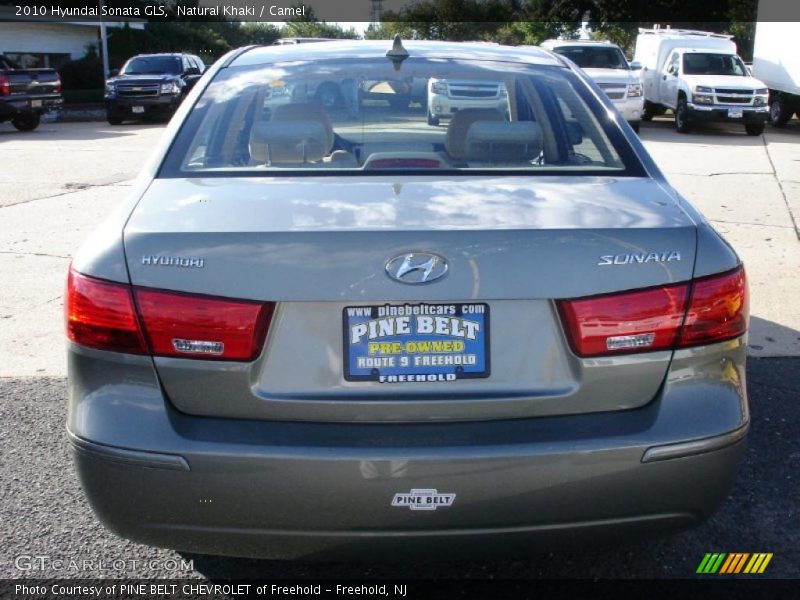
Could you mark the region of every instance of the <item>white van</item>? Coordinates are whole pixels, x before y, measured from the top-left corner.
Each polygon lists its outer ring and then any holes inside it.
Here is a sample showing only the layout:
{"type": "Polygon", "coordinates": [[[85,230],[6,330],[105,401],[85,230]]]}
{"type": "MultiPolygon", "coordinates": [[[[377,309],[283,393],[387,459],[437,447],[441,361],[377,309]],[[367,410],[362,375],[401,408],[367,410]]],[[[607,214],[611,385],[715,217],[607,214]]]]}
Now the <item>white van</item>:
{"type": "Polygon", "coordinates": [[[652,29],[640,29],[637,37],[634,60],[642,65],[641,73],[645,102],[642,119],[647,121],[671,108],[675,114],[675,128],[682,133],[688,133],[695,122],[724,121],[743,123],[748,135],[761,135],[768,116],[768,89],[762,82],[750,76],[744,63],[736,53],[736,47],[730,36],[699,31],[656,27],[652,29]]]}
{"type": "Polygon", "coordinates": [[[622,51],[617,45],[607,41],[581,40],[558,40],[552,39],[541,43],[542,47],[570,59],[586,72],[606,94],[631,127],[638,133],[644,101],[641,83],[622,51]]]}
{"type": "Polygon", "coordinates": [[[800,29],[797,23],[789,22],[758,21],[756,25],[753,64],[753,74],[765,83],[769,90],[770,122],[774,127],[784,127],[795,112],[800,119],[800,29]]]}

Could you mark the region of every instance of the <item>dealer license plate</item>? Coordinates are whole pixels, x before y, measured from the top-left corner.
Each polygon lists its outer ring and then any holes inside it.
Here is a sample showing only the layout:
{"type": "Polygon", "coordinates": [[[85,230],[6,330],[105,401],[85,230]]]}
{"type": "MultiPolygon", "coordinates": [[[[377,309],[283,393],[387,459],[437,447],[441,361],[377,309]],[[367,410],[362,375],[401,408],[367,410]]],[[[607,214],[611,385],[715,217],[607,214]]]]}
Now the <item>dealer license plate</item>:
{"type": "Polygon", "coordinates": [[[393,304],[347,307],[343,310],[344,376],[347,381],[375,381],[383,383],[443,382],[469,378],[486,378],[490,373],[489,338],[489,305],[482,303],[439,303],[433,304],[393,304]]]}
{"type": "Polygon", "coordinates": [[[730,118],[734,118],[738,119],[743,117],[743,110],[739,109],[728,109],[728,117],[730,118]]]}
{"type": "Polygon", "coordinates": [[[144,106],[133,106],[132,108],[132,112],[136,114],[142,114],[146,111],[144,106]]]}

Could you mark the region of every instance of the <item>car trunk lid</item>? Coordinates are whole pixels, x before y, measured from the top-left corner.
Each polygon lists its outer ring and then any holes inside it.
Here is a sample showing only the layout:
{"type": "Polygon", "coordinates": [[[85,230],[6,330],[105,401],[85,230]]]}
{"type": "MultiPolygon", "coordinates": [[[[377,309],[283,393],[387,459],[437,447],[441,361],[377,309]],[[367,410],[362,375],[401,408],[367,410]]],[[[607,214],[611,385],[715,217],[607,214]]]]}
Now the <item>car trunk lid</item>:
{"type": "Polygon", "coordinates": [[[625,409],[643,405],[655,396],[666,371],[672,351],[579,360],[570,351],[553,301],[686,281],[692,278],[696,227],[670,194],[650,179],[600,177],[405,177],[204,178],[155,180],[137,206],[125,229],[125,247],[133,286],[278,303],[263,352],[253,363],[158,357],[154,360],[171,402],[187,413],[247,418],[365,421],[488,419],[625,409]],[[346,378],[346,308],[425,304],[484,306],[492,318],[487,343],[488,376],[441,381],[390,384],[346,378]],[[408,285],[390,278],[385,266],[393,257],[422,252],[445,258],[449,268],[445,278],[423,285],[408,285]]]}

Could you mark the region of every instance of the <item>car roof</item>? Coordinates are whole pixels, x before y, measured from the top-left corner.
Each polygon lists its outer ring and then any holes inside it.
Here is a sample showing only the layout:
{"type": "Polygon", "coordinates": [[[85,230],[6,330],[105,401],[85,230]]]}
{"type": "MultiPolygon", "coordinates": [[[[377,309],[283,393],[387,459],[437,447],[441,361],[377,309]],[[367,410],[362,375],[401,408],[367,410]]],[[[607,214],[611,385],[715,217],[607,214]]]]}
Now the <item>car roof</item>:
{"type": "Polygon", "coordinates": [[[314,37],[289,37],[287,38],[280,38],[273,42],[273,45],[289,44],[296,43],[307,43],[328,41],[332,41],[334,38],[314,37]]]}
{"type": "Polygon", "coordinates": [[[149,57],[175,57],[188,56],[188,53],[141,53],[143,54],[138,54],[130,58],[149,57]]]}
{"type": "Polygon", "coordinates": [[[551,39],[542,43],[542,47],[584,46],[602,46],[617,47],[619,46],[607,40],[563,40],[551,39]]]}
{"type": "MultiPolygon", "coordinates": [[[[261,46],[252,48],[242,53],[231,62],[229,66],[246,66],[298,60],[317,60],[384,57],[393,44],[393,40],[337,40],[306,44],[296,44],[261,46]]],[[[446,42],[403,40],[402,44],[412,58],[439,58],[466,59],[557,66],[566,66],[561,61],[546,50],[533,46],[519,46],[515,47],[483,42],[446,42]]]]}

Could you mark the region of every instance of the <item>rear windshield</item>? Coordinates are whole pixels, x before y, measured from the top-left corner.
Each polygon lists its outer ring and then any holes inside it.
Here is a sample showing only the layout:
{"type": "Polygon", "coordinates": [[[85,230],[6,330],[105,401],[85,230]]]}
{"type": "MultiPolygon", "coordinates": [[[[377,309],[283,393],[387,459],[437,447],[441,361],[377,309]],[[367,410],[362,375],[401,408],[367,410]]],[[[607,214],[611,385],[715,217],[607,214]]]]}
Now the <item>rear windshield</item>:
{"type": "Polygon", "coordinates": [[[620,69],[629,70],[629,66],[627,61],[621,50],[615,47],[601,46],[563,46],[554,49],[555,52],[568,58],[577,64],[580,68],[591,68],[620,69]]]}
{"type": "Polygon", "coordinates": [[[716,75],[747,76],[747,71],[745,65],[738,56],[725,54],[705,53],[685,53],[683,59],[683,73],[689,75],[716,75]]]}
{"type": "Polygon", "coordinates": [[[398,69],[384,57],[370,60],[321,60],[224,68],[197,101],[169,153],[161,176],[186,176],[220,172],[268,173],[299,170],[326,171],[441,171],[516,170],[624,171],[625,165],[604,127],[609,127],[606,109],[582,82],[566,68],[471,61],[407,59],[398,69]]]}
{"type": "Polygon", "coordinates": [[[180,58],[174,57],[165,57],[137,57],[130,60],[123,68],[122,74],[129,75],[162,74],[177,74],[181,73],[182,67],[180,58]]]}

